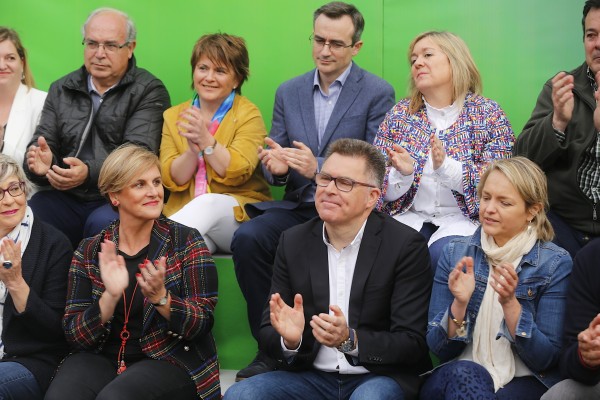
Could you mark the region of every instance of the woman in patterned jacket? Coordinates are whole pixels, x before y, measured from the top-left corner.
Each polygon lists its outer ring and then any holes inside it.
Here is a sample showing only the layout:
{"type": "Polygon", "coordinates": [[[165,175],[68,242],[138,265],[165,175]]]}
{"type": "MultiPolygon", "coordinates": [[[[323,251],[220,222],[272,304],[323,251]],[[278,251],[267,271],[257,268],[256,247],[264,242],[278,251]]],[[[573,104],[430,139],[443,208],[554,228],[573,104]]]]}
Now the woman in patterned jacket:
{"type": "Polygon", "coordinates": [[[476,188],[480,175],[491,160],[510,157],[515,137],[506,115],[497,103],[481,96],[481,78],[466,44],[457,36],[448,32],[427,32],[417,36],[409,46],[408,56],[411,67],[410,96],[402,100],[391,109],[379,128],[375,143],[388,157],[390,165],[384,184],[380,208],[402,222],[421,232],[429,241],[433,270],[437,265],[437,260],[443,248],[453,237],[471,235],[477,227],[478,210],[476,188]]]}
{"type": "Polygon", "coordinates": [[[129,144],[116,149],[106,159],[100,172],[99,188],[119,214],[119,218],[99,234],[83,240],[76,251],[70,268],[67,298],[63,327],[73,352],[62,363],[45,399],[188,399],[196,397],[204,399],[221,399],[216,349],[212,335],[213,313],[217,300],[217,275],[213,260],[198,230],[174,222],[161,215],[163,204],[163,189],[158,158],[151,152],[139,146],[129,144]]]}

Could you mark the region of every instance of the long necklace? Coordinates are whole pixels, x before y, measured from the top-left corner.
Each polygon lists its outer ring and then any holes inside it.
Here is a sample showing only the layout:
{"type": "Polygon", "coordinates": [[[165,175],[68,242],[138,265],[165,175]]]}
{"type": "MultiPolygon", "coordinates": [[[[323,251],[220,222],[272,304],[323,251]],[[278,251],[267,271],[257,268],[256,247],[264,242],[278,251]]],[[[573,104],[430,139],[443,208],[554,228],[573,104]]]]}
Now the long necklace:
{"type": "Polygon", "coordinates": [[[121,344],[118,355],[117,362],[118,367],[117,374],[120,374],[126,370],[127,368],[125,361],[125,349],[127,342],[130,337],[130,333],[127,328],[127,324],[129,320],[129,316],[131,312],[133,302],[135,297],[135,293],[139,284],[136,280],[136,284],[132,293],[128,309],[127,306],[127,301],[125,292],[123,289],[123,297],[124,319],[124,323],[122,329],[120,333],[121,344]]]}

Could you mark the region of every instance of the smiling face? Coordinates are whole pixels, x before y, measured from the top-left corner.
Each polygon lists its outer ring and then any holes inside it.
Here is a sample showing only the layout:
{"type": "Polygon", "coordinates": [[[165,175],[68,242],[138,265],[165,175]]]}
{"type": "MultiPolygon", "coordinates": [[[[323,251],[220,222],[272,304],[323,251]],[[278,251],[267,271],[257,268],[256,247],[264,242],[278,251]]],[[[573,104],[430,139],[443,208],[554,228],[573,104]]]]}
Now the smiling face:
{"type": "Polygon", "coordinates": [[[0,42],[0,85],[8,87],[18,87],[21,81],[21,78],[23,74],[24,66],[22,59],[19,56],[16,48],[12,41],[8,39],[0,42]]]}
{"type": "Polygon", "coordinates": [[[120,220],[131,220],[150,221],[158,218],[163,208],[164,188],[163,190],[161,175],[158,167],[154,166],[149,169],[142,171],[124,187],[121,191],[109,194],[111,202],[117,201],[120,220]]]}
{"type": "MultiPolygon", "coordinates": [[[[437,91],[442,91],[444,97],[452,96],[453,90],[451,65],[447,56],[435,42],[430,37],[425,37],[416,43],[411,54],[411,75],[416,87],[426,99],[437,91]]],[[[440,97],[440,93],[436,93],[436,97],[440,97]]]]}
{"type": "Polygon", "coordinates": [[[600,71],[600,9],[594,8],[589,11],[585,19],[584,45],[586,62],[594,74],[600,71]]]}
{"type": "MultiPolygon", "coordinates": [[[[380,194],[379,189],[355,184],[350,192],[343,192],[338,189],[333,179],[326,187],[316,186],[315,203],[319,216],[329,226],[354,226],[361,225],[370,213],[374,206],[380,194]]],[[[366,162],[364,158],[343,156],[334,152],[324,163],[320,172],[327,174],[335,178],[344,177],[360,182],[369,183],[377,186],[366,170],[366,162]]]]}
{"type": "Polygon", "coordinates": [[[194,69],[193,77],[194,87],[202,103],[211,103],[218,106],[227,98],[237,85],[238,83],[231,68],[223,64],[218,65],[211,61],[207,56],[203,55],[200,58],[194,69]]]}
{"type": "MultiPolygon", "coordinates": [[[[21,189],[21,194],[13,197],[8,191],[5,191],[2,200],[0,200],[0,235],[4,236],[14,229],[22,220],[25,214],[27,206],[26,195],[21,189]]],[[[0,189],[5,190],[19,185],[19,180],[17,176],[12,175],[0,183],[0,189]]]]}
{"type": "MultiPolygon", "coordinates": [[[[84,46],[84,61],[86,69],[92,76],[95,84],[101,90],[105,90],[115,84],[124,76],[127,69],[129,60],[133,55],[133,51],[135,47],[135,41],[112,53],[106,51],[104,47],[100,45],[96,50],[84,46]]],[[[120,46],[127,42],[127,22],[125,17],[111,12],[103,12],[93,17],[88,23],[85,29],[85,40],[92,41],[98,43],[110,43],[120,46]]]]}
{"type": "Polygon", "coordinates": [[[520,194],[503,173],[497,170],[493,170],[486,179],[481,194],[479,210],[479,218],[482,228],[487,235],[492,236],[498,246],[502,246],[512,238],[526,229],[529,221],[533,219],[537,211],[534,206],[528,208],[525,202],[520,194]]]}

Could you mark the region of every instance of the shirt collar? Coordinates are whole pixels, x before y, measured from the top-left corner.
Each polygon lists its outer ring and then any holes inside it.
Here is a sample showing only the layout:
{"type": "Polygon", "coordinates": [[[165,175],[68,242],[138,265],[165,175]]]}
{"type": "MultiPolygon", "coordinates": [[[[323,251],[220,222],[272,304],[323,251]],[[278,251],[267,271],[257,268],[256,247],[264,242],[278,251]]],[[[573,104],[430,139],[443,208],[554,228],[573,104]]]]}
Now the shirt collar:
{"type": "Polygon", "coordinates": [[[109,88],[101,95],[95,86],[93,82],[91,74],[88,74],[88,79],[87,84],[89,93],[94,93],[101,97],[103,96],[115,87],[119,82],[116,83],[109,88]]]}
{"type": "MultiPolygon", "coordinates": [[[[347,247],[355,246],[356,244],[360,244],[362,239],[368,218],[367,217],[355,237],[347,247]]],[[[322,233],[323,235],[323,242],[328,246],[332,246],[329,240],[328,235],[325,228],[325,223],[323,223],[322,233]]]]}
{"type": "MultiPolygon", "coordinates": [[[[342,87],[343,87],[348,77],[353,64],[353,62],[351,62],[344,72],[338,76],[334,82],[339,82],[342,87]]],[[[313,82],[313,86],[317,86],[320,90],[321,88],[319,80],[319,72],[318,68],[316,68],[314,74],[313,82]]]]}

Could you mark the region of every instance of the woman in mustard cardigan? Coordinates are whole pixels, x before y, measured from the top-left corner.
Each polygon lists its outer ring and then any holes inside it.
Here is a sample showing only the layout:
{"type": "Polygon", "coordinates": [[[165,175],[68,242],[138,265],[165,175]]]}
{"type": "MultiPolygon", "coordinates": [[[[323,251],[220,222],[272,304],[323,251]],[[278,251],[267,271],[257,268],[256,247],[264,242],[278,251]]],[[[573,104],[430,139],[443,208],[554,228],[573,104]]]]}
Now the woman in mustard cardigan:
{"type": "Polygon", "coordinates": [[[241,95],[241,87],[249,74],[249,58],[244,39],[221,33],[202,36],[195,45],[191,59],[193,87],[196,93],[192,100],[170,108],[164,114],[164,123],[160,153],[160,158],[164,185],[172,192],[164,209],[164,214],[173,220],[197,229],[202,235],[212,254],[216,251],[230,253],[230,245],[233,234],[240,224],[249,218],[244,209],[246,203],[270,200],[270,189],[262,174],[256,149],[263,144],[266,132],[262,117],[257,107],[241,95]]]}

